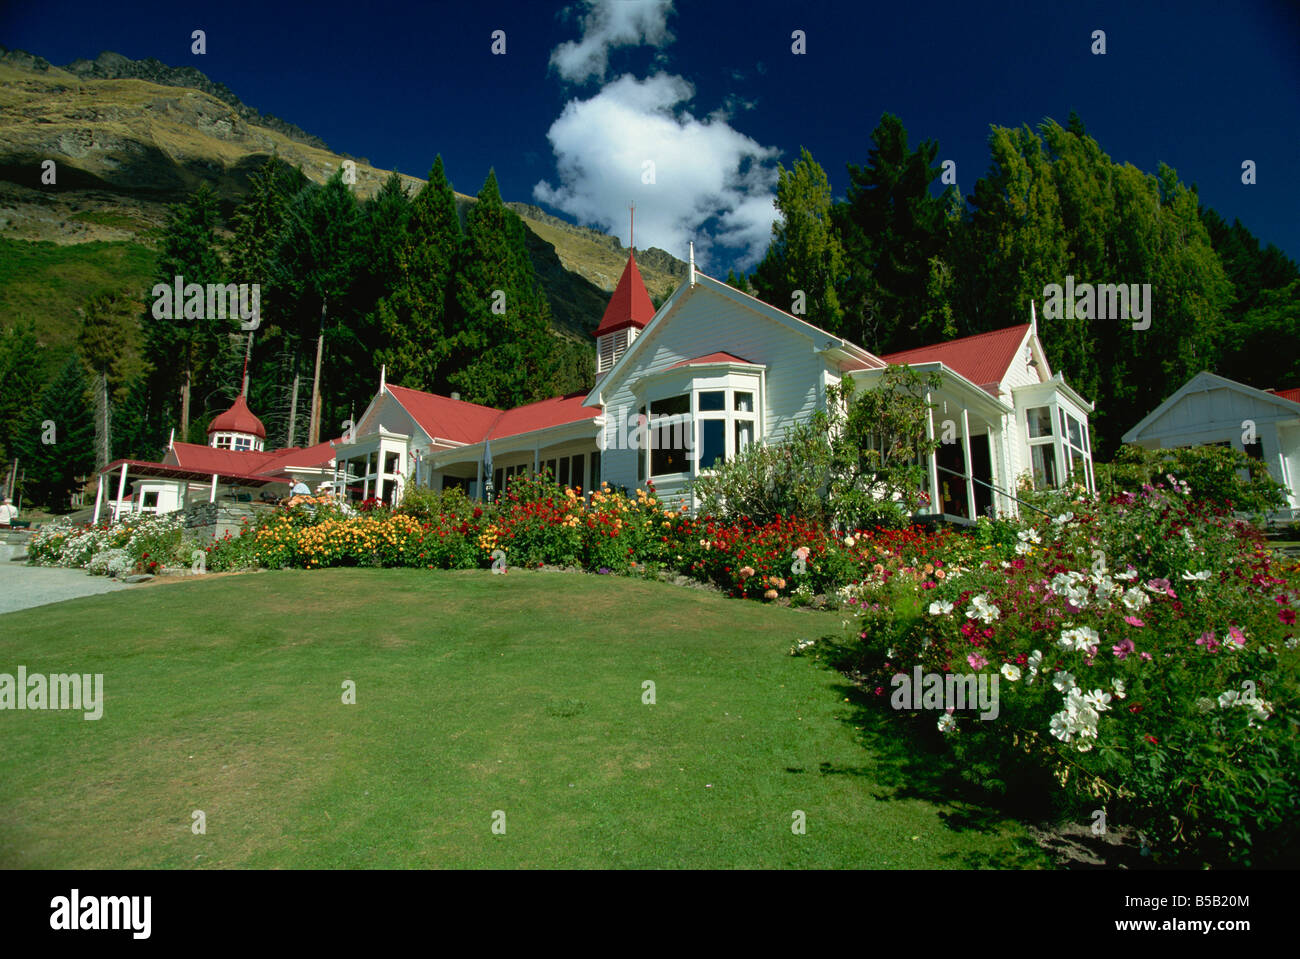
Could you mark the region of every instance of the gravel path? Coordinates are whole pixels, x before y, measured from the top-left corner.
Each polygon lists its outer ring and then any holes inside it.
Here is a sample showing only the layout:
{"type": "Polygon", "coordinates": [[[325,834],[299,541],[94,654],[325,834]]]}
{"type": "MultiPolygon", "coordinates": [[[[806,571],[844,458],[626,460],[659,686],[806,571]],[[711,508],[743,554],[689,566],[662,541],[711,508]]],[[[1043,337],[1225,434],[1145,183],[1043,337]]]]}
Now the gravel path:
{"type": "Polygon", "coordinates": [[[0,544],[0,614],[80,597],[124,589],[125,585],[104,576],[91,576],[82,570],[26,566],[23,561],[11,561],[14,550],[7,544],[0,544]]]}

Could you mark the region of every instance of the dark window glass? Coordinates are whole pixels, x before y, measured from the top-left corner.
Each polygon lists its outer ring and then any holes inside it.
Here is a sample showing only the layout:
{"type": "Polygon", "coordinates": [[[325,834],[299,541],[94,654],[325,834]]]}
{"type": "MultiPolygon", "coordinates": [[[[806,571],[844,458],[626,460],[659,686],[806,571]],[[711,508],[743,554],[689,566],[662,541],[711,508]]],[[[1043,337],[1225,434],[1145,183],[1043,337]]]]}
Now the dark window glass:
{"type": "Polygon", "coordinates": [[[690,402],[689,395],[681,395],[653,401],[650,405],[650,413],[658,415],[681,415],[690,413],[690,402]]]}
{"type": "Polygon", "coordinates": [[[559,474],[557,478],[560,485],[565,486],[569,486],[571,460],[567,457],[559,459],[559,474]]]}
{"type": "Polygon", "coordinates": [[[572,466],[569,483],[571,486],[585,488],[586,482],[584,474],[584,456],[580,454],[572,457],[572,466]]]}
{"type": "Polygon", "coordinates": [[[1028,430],[1030,438],[1035,438],[1053,435],[1052,420],[1050,413],[1050,407],[1039,407],[1028,410],[1028,430]]]}
{"type": "Polygon", "coordinates": [[[725,461],[725,447],[726,421],[719,419],[706,419],[699,422],[701,443],[699,469],[704,470],[711,469],[725,461]]]}
{"type": "Polygon", "coordinates": [[[700,393],[699,398],[699,407],[700,411],[720,411],[725,409],[725,391],[709,391],[700,393]]]}
{"type": "Polygon", "coordinates": [[[1261,461],[1264,459],[1262,449],[1262,442],[1257,440],[1256,442],[1244,444],[1244,450],[1247,455],[1253,459],[1261,461]]]}
{"type": "Polygon", "coordinates": [[[1037,445],[1031,447],[1032,463],[1035,488],[1040,489],[1056,488],[1057,484],[1055,451],[1053,445],[1045,443],[1037,445]]]}

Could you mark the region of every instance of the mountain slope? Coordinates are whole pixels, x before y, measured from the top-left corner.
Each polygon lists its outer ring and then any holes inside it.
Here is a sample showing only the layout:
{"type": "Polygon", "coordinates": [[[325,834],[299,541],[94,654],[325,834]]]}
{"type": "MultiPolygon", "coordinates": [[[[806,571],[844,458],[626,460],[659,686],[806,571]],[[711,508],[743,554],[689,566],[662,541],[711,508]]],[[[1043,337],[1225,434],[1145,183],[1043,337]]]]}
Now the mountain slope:
{"type": "MultiPolygon", "coordinates": [[[[153,246],[150,231],[163,223],[166,206],[206,181],[214,187],[228,214],[247,191],[250,174],[272,154],[302,168],[311,180],[323,182],[348,158],[355,162],[357,196],[372,196],[390,172],[328,149],[322,141],[287,122],[260,114],[193,68],[171,68],[155,60],[133,61],[110,52],[60,68],[24,52],[0,48],[0,237],[70,244],[101,240],[153,246]],[[56,184],[42,184],[42,162],[56,161],[56,184]]],[[[567,223],[526,204],[511,204],[527,225],[530,253],[561,333],[585,340],[598,321],[627,256],[617,239],[567,223]]],[[[666,297],[686,275],[686,264],[662,251],[651,250],[637,256],[651,296],[666,297]]],[[[32,317],[40,326],[57,327],[70,319],[63,312],[32,317]]],[[[409,190],[419,189],[422,179],[401,175],[409,190]]],[[[462,206],[474,199],[459,195],[462,206]]]]}

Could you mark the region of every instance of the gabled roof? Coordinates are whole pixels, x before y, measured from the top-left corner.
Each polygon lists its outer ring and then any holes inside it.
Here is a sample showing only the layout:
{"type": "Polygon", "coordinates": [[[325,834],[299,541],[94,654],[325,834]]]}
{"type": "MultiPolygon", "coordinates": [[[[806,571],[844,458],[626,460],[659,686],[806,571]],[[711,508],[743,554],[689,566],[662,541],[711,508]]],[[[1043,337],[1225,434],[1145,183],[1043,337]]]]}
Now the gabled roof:
{"type": "Polygon", "coordinates": [[[495,408],[453,399],[448,397],[389,384],[384,386],[429,437],[450,440],[457,443],[470,444],[481,441],[502,412],[495,408]]]}
{"type": "Polygon", "coordinates": [[[492,426],[486,436],[478,439],[498,439],[575,422],[594,419],[599,415],[582,405],[588,393],[583,391],[536,402],[505,411],[492,426]]]}
{"type": "MultiPolygon", "coordinates": [[[[1123,435],[1122,440],[1126,443],[1134,442],[1167,411],[1190,393],[1216,388],[1226,388],[1276,406],[1284,417],[1299,415],[1300,401],[1280,393],[1259,389],[1208,371],[1201,371],[1193,376],[1175,392],[1123,435]]],[[[1300,393],[1300,390],[1288,390],[1284,393],[1300,393]]]]}
{"type": "Polygon", "coordinates": [[[667,368],[671,369],[688,366],[727,363],[736,363],[750,365],[760,365],[725,352],[716,352],[707,355],[680,361],[667,368]]]}
{"type": "Polygon", "coordinates": [[[655,309],[637,267],[633,253],[629,252],[628,261],[605,310],[602,319],[593,336],[597,337],[631,326],[643,328],[654,315],[655,309]]]}
{"type": "Polygon", "coordinates": [[[864,364],[863,368],[883,368],[885,363],[863,348],[843,338],[828,332],[796,316],[769,304],[696,270],[693,285],[689,282],[682,283],[654,315],[646,330],[636,338],[608,372],[594,386],[586,401],[587,406],[599,406],[605,391],[613,384],[620,382],[626,370],[653,339],[653,334],[691,298],[705,291],[722,297],[801,336],[815,344],[823,344],[818,351],[828,356],[839,354],[838,363],[859,362],[864,364]]]}
{"type": "Polygon", "coordinates": [[[885,355],[880,358],[893,365],[940,362],[974,384],[984,386],[1000,383],[1014,360],[1027,333],[1031,327],[1029,323],[885,355]]]}
{"type": "Polygon", "coordinates": [[[266,436],[264,425],[248,407],[244,396],[241,392],[230,408],[213,419],[207,429],[208,435],[220,431],[228,431],[255,435],[264,440],[266,436]]]}

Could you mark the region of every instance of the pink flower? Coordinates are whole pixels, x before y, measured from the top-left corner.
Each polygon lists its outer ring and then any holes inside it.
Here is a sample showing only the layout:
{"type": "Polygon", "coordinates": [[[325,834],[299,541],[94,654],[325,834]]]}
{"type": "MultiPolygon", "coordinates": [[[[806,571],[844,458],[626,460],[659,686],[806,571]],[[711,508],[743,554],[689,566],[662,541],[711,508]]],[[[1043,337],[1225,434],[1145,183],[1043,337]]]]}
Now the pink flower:
{"type": "Polygon", "coordinates": [[[1286,609],[1279,611],[1278,616],[1280,622],[1286,625],[1294,625],[1296,621],[1296,616],[1294,611],[1289,609],[1286,609]]]}
{"type": "Polygon", "coordinates": [[[1238,646],[1245,646],[1245,638],[1244,634],[1239,628],[1232,624],[1229,629],[1229,639],[1238,646]]]}
{"type": "Polygon", "coordinates": [[[1144,651],[1139,654],[1139,658],[1144,661],[1151,661],[1152,657],[1150,653],[1144,651]]]}
{"type": "Polygon", "coordinates": [[[1145,626],[1144,621],[1137,617],[1131,615],[1124,617],[1124,622],[1131,626],[1140,628],[1145,626]]]}
{"type": "Polygon", "coordinates": [[[968,662],[972,668],[978,670],[987,665],[988,661],[981,655],[977,653],[972,653],[967,658],[968,662]]]}
{"type": "Polygon", "coordinates": [[[1219,643],[1215,635],[1212,631],[1206,631],[1196,640],[1196,644],[1205,646],[1208,652],[1214,653],[1219,648],[1219,643]]]}
{"type": "Polygon", "coordinates": [[[1125,639],[1112,647],[1112,652],[1118,659],[1122,660],[1135,651],[1135,647],[1132,641],[1128,639],[1125,639]]]}
{"type": "Polygon", "coordinates": [[[799,559],[806,561],[810,553],[810,548],[806,546],[802,546],[793,551],[799,559]]]}

